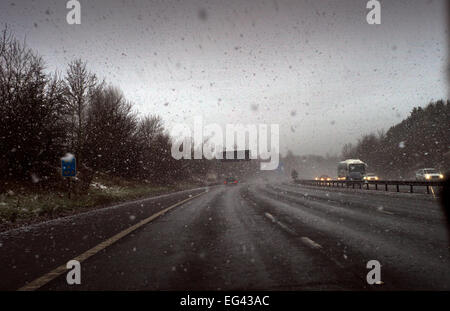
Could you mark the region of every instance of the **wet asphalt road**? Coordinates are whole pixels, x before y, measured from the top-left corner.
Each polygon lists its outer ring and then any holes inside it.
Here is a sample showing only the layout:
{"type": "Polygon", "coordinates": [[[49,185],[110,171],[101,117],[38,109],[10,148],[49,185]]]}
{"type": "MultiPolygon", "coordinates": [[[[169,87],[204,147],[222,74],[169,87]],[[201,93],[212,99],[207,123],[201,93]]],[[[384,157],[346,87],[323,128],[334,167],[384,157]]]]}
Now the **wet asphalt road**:
{"type": "MultiPolygon", "coordinates": [[[[450,290],[450,254],[448,237],[442,212],[438,204],[430,195],[392,194],[318,188],[289,184],[271,183],[212,187],[204,194],[174,209],[165,215],[142,227],[82,263],[82,285],[68,286],[64,274],[44,286],[42,290],[409,290],[450,290]],[[381,279],[384,284],[368,286],[366,280],[368,260],[378,260],[381,264],[381,279]]],[[[16,240],[12,237],[3,239],[0,274],[9,276],[9,285],[1,284],[4,289],[14,289],[63,263],[74,253],[83,251],[100,239],[95,239],[81,247],[76,239],[77,233],[68,232],[66,238],[72,234],[72,245],[63,257],[55,247],[38,259],[23,255],[24,251],[17,247],[7,246],[16,240]],[[3,266],[16,256],[25,262],[30,259],[35,264],[28,268],[24,263],[13,273],[3,266]],[[43,260],[48,263],[41,267],[37,263],[43,260]],[[50,258],[57,256],[53,267],[50,258]],[[11,258],[4,257],[6,248],[11,258]]],[[[147,217],[163,207],[204,190],[198,190],[162,197],[135,204],[135,210],[126,205],[108,212],[125,220],[140,211],[147,217]]],[[[90,236],[89,228],[84,225],[84,234],[90,236]]],[[[53,232],[68,227],[60,224],[53,232]]],[[[29,230],[38,236],[41,229],[29,230]]],[[[109,227],[118,221],[108,219],[109,227]]],[[[90,223],[88,217],[79,223],[90,223]]],[[[39,250],[37,245],[29,255],[39,250]]]]}

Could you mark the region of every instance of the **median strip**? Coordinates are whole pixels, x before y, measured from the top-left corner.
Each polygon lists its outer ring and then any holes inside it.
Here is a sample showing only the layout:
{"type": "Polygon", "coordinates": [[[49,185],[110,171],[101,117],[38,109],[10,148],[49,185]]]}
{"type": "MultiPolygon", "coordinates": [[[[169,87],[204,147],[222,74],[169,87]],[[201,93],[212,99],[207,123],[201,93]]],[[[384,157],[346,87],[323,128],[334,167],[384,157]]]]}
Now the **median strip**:
{"type": "MultiPolygon", "coordinates": [[[[111,237],[78,256],[72,259],[77,261],[81,263],[99,252],[109,246],[146,224],[165,214],[171,210],[206,193],[205,191],[200,194],[190,197],[164,209],[128,228],[111,237]]],[[[66,264],[64,264],[18,289],[18,291],[33,291],[38,289],[42,287],[65,272],[67,271],[66,264]]]]}

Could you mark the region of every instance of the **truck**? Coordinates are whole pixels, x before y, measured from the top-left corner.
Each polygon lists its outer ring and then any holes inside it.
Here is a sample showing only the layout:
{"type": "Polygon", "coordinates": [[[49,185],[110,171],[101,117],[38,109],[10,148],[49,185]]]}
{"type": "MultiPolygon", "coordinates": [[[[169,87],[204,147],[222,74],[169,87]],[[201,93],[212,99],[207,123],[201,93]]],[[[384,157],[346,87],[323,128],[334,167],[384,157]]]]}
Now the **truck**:
{"type": "Polygon", "coordinates": [[[338,165],[337,170],[338,180],[363,180],[364,177],[366,173],[366,169],[368,165],[362,161],[358,159],[347,159],[347,160],[339,162],[338,165]]]}

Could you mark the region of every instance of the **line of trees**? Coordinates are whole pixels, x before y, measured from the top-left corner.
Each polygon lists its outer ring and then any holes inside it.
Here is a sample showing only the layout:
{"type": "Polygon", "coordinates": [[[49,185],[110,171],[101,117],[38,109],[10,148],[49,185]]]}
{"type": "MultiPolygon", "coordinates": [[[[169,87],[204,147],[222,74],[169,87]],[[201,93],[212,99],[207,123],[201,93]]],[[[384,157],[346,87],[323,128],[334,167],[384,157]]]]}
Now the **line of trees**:
{"type": "Polygon", "coordinates": [[[437,100],[439,101],[429,103],[426,107],[416,107],[405,120],[393,126],[386,132],[382,131],[362,136],[355,144],[349,143],[343,146],[341,156],[320,156],[316,155],[296,156],[289,152],[282,160],[288,173],[306,179],[316,177],[323,174],[327,174],[332,177],[336,176],[337,162],[347,159],[360,159],[368,164],[368,172],[373,172],[386,179],[413,179],[417,170],[421,168],[429,168],[433,167],[443,172],[450,172],[450,101],[437,100]]]}
{"type": "Polygon", "coordinates": [[[45,63],[41,56],[16,39],[6,27],[0,35],[0,181],[30,181],[44,185],[51,185],[61,181],[59,166],[60,159],[67,151],[76,155],[79,172],[79,190],[87,190],[95,174],[102,173],[127,178],[135,178],[161,184],[168,184],[187,174],[182,172],[183,162],[175,161],[171,156],[171,139],[166,130],[160,117],[151,115],[140,117],[133,109],[133,104],[126,100],[120,90],[99,80],[96,75],[89,71],[86,63],[79,59],[70,62],[64,75],[56,73],[50,74],[45,71],[45,63]]]}
{"type": "Polygon", "coordinates": [[[450,101],[437,100],[439,101],[429,103],[425,108],[415,107],[407,118],[398,124],[393,126],[385,133],[371,134],[362,136],[355,145],[347,144],[343,147],[342,158],[358,158],[369,164],[369,171],[373,171],[385,178],[413,178],[416,170],[420,168],[433,167],[445,171],[450,171],[449,153],[450,149],[450,101]]]}

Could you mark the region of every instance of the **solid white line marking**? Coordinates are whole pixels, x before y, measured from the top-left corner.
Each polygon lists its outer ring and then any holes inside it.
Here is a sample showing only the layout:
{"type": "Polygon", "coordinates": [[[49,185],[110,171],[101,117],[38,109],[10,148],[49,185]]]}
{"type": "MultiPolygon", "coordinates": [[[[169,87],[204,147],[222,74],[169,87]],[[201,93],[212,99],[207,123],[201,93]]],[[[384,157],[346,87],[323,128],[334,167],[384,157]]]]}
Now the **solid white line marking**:
{"type": "MultiPolygon", "coordinates": [[[[157,213],[122,231],[85,252],[78,256],[72,259],[80,262],[80,263],[91,257],[107,247],[113,244],[122,238],[146,224],[161,216],[165,214],[169,211],[185,203],[206,193],[205,191],[200,194],[190,197],[175,204],[157,213]]],[[[44,275],[38,278],[24,286],[18,289],[18,291],[33,291],[43,286],[67,271],[66,264],[64,264],[44,275]]]]}

